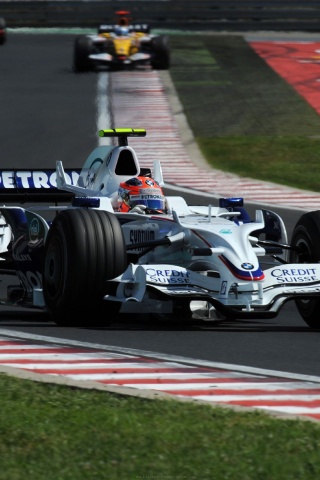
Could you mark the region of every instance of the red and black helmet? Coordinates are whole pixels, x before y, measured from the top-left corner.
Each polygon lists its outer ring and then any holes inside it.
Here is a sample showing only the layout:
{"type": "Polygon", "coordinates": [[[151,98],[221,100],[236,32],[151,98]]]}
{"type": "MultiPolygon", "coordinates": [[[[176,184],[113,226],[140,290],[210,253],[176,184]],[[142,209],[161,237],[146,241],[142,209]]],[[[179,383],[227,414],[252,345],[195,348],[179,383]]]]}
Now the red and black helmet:
{"type": "Polygon", "coordinates": [[[146,213],[154,213],[152,212],[164,213],[165,209],[165,197],[161,188],[157,182],[151,178],[148,177],[138,176],[121,183],[120,184],[118,192],[118,199],[119,211],[123,212],[127,212],[138,205],[144,205],[146,208],[146,213]]]}

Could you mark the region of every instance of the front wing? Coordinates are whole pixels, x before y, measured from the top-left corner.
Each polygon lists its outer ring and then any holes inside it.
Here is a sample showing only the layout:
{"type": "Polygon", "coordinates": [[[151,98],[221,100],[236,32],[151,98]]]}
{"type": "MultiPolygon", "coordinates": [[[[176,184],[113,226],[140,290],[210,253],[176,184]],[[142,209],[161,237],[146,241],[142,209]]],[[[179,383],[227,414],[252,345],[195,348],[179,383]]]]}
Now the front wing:
{"type": "Polygon", "coordinates": [[[140,303],[143,312],[143,303],[149,299],[150,295],[162,299],[170,299],[174,302],[183,299],[190,301],[203,301],[209,303],[217,310],[227,316],[242,318],[259,317],[268,318],[276,316],[285,302],[294,299],[320,296],[320,264],[291,264],[272,267],[264,272],[265,276],[264,281],[237,282],[219,277],[212,277],[180,267],[173,265],[135,265],[131,264],[125,272],[114,280],[117,284],[116,295],[106,295],[105,300],[140,303]]]}

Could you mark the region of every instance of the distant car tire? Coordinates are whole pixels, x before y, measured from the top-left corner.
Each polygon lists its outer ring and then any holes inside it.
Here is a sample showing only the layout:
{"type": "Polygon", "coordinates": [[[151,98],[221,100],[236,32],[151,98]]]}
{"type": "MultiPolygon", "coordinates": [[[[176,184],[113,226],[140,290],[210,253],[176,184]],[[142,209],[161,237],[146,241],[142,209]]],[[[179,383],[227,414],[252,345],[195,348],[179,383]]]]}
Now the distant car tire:
{"type": "Polygon", "coordinates": [[[6,23],[4,19],[2,18],[0,18],[0,45],[4,45],[2,44],[6,43],[7,38],[6,33],[6,23]]]}
{"type": "Polygon", "coordinates": [[[54,219],[47,236],[44,252],[43,279],[43,291],[45,304],[51,316],[56,324],[61,326],[86,327],[107,326],[114,315],[119,313],[121,303],[109,301],[106,308],[103,298],[107,293],[107,281],[112,279],[124,272],[127,266],[127,259],[126,248],[121,227],[114,213],[99,210],[69,209],[62,212],[54,219]]]}
{"type": "MultiPolygon", "coordinates": [[[[320,211],[313,211],[302,215],[294,228],[291,242],[291,246],[299,249],[296,251],[290,251],[289,260],[290,263],[316,263],[320,261],[320,211]]],[[[304,321],[312,328],[320,328],[320,297],[314,298],[306,298],[296,299],[295,302],[298,310],[304,321]]]]}
{"type": "Polygon", "coordinates": [[[86,36],[82,35],[75,39],[74,47],[73,68],[74,72],[86,72],[92,70],[94,65],[93,61],[88,57],[95,52],[94,44],[91,38],[86,36]]]}
{"type": "Polygon", "coordinates": [[[152,55],[150,63],[153,69],[162,70],[166,70],[170,68],[170,55],[169,36],[157,36],[152,39],[151,44],[152,55]]]}
{"type": "Polygon", "coordinates": [[[113,56],[114,57],[116,57],[116,52],[115,45],[112,39],[106,39],[106,40],[103,46],[103,51],[113,56]]]}

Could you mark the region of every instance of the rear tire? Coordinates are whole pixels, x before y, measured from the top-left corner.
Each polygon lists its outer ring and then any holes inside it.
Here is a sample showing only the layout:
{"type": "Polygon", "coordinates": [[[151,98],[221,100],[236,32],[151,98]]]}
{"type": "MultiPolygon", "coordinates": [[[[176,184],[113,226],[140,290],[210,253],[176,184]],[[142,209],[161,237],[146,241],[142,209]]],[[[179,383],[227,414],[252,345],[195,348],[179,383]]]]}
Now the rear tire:
{"type": "MultiPolygon", "coordinates": [[[[320,261],[320,211],[314,211],[302,215],[298,221],[295,227],[292,235],[291,246],[298,247],[299,251],[290,251],[289,262],[292,263],[316,263],[320,261]]],[[[304,321],[312,328],[320,328],[320,297],[316,298],[295,299],[295,302],[298,310],[304,321]]]]}
{"type": "Polygon", "coordinates": [[[93,62],[89,57],[89,55],[94,53],[95,51],[94,45],[92,41],[89,37],[83,35],[79,36],[75,39],[74,47],[73,68],[74,72],[84,72],[92,70],[94,65],[93,62]]]}
{"type": "Polygon", "coordinates": [[[56,324],[61,326],[84,327],[107,326],[113,315],[118,314],[122,303],[114,302],[104,302],[103,298],[107,293],[107,281],[112,279],[123,273],[127,266],[127,257],[124,239],[121,227],[115,215],[109,212],[98,210],[75,209],[62,211],[54,220],[50,229],[45,243],[43,273],[43,291],[46,306],[56,324]]]}

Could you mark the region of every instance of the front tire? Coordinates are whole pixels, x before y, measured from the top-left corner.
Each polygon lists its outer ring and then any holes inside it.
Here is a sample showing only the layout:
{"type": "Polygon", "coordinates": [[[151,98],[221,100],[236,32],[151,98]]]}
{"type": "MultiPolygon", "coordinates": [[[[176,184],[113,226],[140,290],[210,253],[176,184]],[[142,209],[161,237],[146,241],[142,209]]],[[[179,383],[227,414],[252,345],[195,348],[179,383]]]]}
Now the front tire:
{"type": "MultiPolygon", "coordinates": [[[[289,262],[292,263],[316,263],[320,261],[320,211],[314,211],[302,215],[298,221],[295,227],[292,235],[291,246],[298,250],[290,251],[289,262]]],[[[319,313],[320,309],[320,297],[314,298],[296,299],[295,302],[298,310],[304,321],[312,328],[320,328],[320,317],[319,313]]]]}
{"type": "Polygon", "coordinates": [[[0,30],[3,32],[0,35],[0,45],[1,45],[5,44],[7,39],[6,30],[6,23],[4,19],[2,18],[0,18],[0,30]]]}
{"type": "Polygon", "coordinates": [[[113,315],[117,314],[121,306],[118,302],[108,302],[106,309],[102,298],[107,294],[107,281],[112,279],[123,273],[127,266],[127,257],[124,239],[121,227],[115,215],[109,212],[98,210],[71,209],[63,211],[54,219],[46,240],[44,252],[43,279],[43,291],[46,306],[55,323],[61,326],[85,326],[89,327],[98,326],[106,326],[113,315]]]}
{"type": "Polygon", "coordinates": [[[83,35],[76,37],[74,45],[73,68],[74,72],[85,72],[89,71],[93,69],[93,61],[89,57],[89,55],[94,53],[95,51],[94,45],[92,39],[86,36],[83,35]]]}
{"type": "Polygon", "coordinates": [[[162,70],[166,70],[170,68],[170,55],[169,38],[166,36],[159,36],[153,38],[151,44],[152,51],[151,66],[153,69],[162,70]]]}

